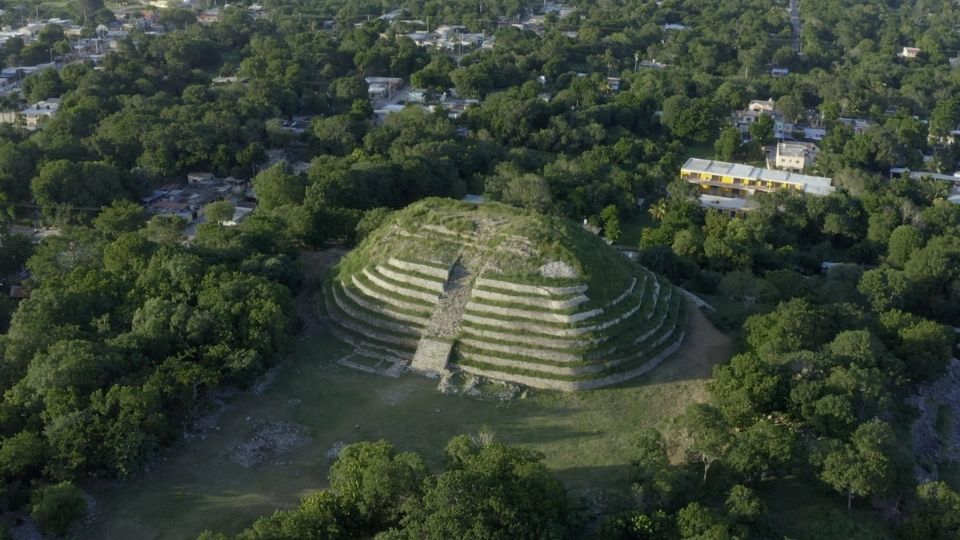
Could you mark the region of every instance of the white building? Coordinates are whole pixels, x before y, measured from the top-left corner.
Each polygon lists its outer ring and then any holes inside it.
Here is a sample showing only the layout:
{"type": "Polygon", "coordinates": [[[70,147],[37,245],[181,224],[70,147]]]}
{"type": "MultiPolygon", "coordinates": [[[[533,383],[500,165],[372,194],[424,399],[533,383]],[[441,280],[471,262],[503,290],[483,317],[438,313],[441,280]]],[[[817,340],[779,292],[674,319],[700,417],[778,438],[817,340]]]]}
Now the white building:
{"type": "Polygon", "coordinates": [[[57,113],[60,105],[60,98],[48,98],[48,99],[40,101],[20,111],[6,111],[0,112],[0,123],[16,124],[22,122],[24,127],[29,130],[36,130],[46,121],[57,113]]]}
{"type": "Polygon", "coordinates": [[[384,77],[366,77],[365,80],[368,85],[368,95],[371,100],[385,99],[390,97],[391,95],[402,87],[404,82],[402,78],[384,77]]]}
{"type": "Polygon", "coordinates": [[[700,189],[699,201],[702,206],[730,213],[738,213],[750,210],[755,205],[748,200],[758,192],[766,193],[783,190],[801,192],[818,196],[827,196],[835,191],[830,178],[805,175],[786,171],[757,168],[750,165],[691,158],[681,167],[680,178],[685,181],[697,185],[700,189]]]}
{"type": "Polygon", "coordinates": [[[775,168],[783,170],[798,172],[802,172],[807,168],[813,165],[819,153],[819,148],[815,145],[811,143],[799,142],[781,142],[776,145],[775,168]]]}
{"type": "Polygon", "coordinates": [[[916,58],[921,51],[921,49],[914,47],[908,47],[904,46],[898,56],[902,58],[916,58]]]}

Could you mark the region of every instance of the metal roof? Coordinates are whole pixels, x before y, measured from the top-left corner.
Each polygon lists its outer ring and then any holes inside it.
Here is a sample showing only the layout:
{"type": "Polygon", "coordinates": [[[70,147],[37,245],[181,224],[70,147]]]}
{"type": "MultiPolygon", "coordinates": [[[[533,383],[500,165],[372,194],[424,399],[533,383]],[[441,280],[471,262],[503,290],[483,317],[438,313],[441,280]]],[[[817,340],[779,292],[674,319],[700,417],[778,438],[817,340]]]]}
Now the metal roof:
{"type": "Polygon", "coordinates": [[[713,175],[728,176],[745,179],[769,181],[796,185],[800,185],[805,192],[817,195],[828,195],[834,191],[831,178],[813,176],[783,171],[759,168],[750,165],[695,158],[691,158],[682,166],[682,170],[698,173],[705,173],[713,175]]]}

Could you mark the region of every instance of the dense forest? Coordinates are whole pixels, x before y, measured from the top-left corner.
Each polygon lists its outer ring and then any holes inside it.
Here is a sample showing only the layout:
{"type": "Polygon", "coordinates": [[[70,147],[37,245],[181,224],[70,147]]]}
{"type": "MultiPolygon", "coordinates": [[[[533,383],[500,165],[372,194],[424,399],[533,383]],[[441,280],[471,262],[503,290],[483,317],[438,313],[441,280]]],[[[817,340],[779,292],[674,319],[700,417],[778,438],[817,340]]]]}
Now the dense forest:
{"type": "MultiPolygon", "coordinates": [[[[960,10],[945,0],[902,2],[801,0],[798,55],[786,1],[571,1],[572,15],[546,14],[542,34],[511,25],[543,8],[525,0],[456,1],[262,0],[268,18],[253,18],[242,4],[225,7],[217,24],[198,24],[195,10],[162,10],[157,18],[170,31],[157,35],[134,31],[98,64],[76,62],[26,78],[20,94],[2,96],[0,109],[60,95],[60,112],[36,131],[0,124],[0,276],[27,271],[29,299],[0,299],[0,510],[28,508],[49,532],[63,533],[83,510],[77,483],[133,475],[182,433],[209,392],[224,385],[248,385],[285,351],[298,326],[292,299],[300,290],[297,250],[353,244],[393,210],[428,196],[462,197],[468,193],[603,226],[608,240],[624,240],[621,224],[642,227],[636,247],[644,265],[729,307],[711,316],[717,326],[740,336],[741,353],[715,369],[709,402],[692,406],[664,433],[650,431],[636,446],[634,511],[592,520],[532,452],[460,437],[450,442],[446,468],[432,474],[417,455],[397,452],[385,441],[349,447],[331,471],[330,488],[304,500],[300,508],[260,519],[239,538],[575,538],[766,538],[770,529],[754,487],[769,478],[789,476],[826,484],[852,504],[870,504],[902,538],[953,538],[960,530],[960,496],[944,482],[918,484],[913,471],[936,466],[916,461],[910,448],[908,395],[946,372],[960,322],[960,206],[947,201],[944,183],[889,176],[891,166],[953,173],[960,149],[943,138],[960,125],[960,74],[948,61],[960,52],[960,10]],[[676,179],[680,164],[693,154],[757,162],[773,126],[752,129],[753,141],[743,144],[727,126],[731,111],[768,97],[792,121],[818,116],[828,129],[815,170],[839,189],[825,198],[783,192],[757,196],[758,209],[734,218],[700,208],[695,187],[676,179]],[[237,228],[205,223],[187,243],[182,219],[146,215],[138,199],[194,170],[252,179],[258,210],[237,228]],[[377,18],[399,8],[405,20],[459,26],[495,37],[494,45],[458,54],[421,47],[406,35],[414,23],[377,18]],[[412,105],[377,122],[364,76],[400,77],[426,92],[434,111],[412,105]],[[34,220],[61,230],[35,246],[6,227],[34,220]],[[471,100],[462,115],[452,119],[440,104],[446,96],[471,100]],[[302,134],[283,128],[293,117],[310,119],[302,134]],[[866,119],[871,126],[857,133],[840,118],[866,119]],[[288,160],[263,167],[271,150],[283,150],[288,160]],[[922,49],[916,58],[897,57],[905,45],[922,49]],[[216,76],[237,76],[243,83],[211,84],[216,76]],[[640,59],[662,62],[666,69],[638,68],[640,59]],[[768,75],[773,65],[790,69],[783,78],[768,75]]],[[[44,2],[0,2],[3,23],[16,26],[25,16],[74,18],[88,37],[118,17],[96,0],[62,8],[44,2]]],[[[11,37],[0,48],[2,66],[34,65],[71,50],[63,28],[50,24],[29,44],[11,37]]],[[[824,536],[855,534],[824,529],[824,536]]]]}

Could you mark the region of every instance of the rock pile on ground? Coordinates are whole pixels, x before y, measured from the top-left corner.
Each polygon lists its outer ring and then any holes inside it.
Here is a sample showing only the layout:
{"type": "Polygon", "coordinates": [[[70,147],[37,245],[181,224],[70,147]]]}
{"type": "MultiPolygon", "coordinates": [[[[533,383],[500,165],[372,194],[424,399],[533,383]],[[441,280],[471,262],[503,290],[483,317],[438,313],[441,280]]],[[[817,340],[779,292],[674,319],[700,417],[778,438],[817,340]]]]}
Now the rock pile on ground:
{"type": "Polygon", "coordinates": [[[243,467],[250,467],[267,462],[279,456],[297,449],[307,444],[312,440],[308,435],[305,427],[291,422],[276,422],[260,421],[255,426],[253,435],[247,440],[236,445],[227,455],[229,460],[243,467]]]}

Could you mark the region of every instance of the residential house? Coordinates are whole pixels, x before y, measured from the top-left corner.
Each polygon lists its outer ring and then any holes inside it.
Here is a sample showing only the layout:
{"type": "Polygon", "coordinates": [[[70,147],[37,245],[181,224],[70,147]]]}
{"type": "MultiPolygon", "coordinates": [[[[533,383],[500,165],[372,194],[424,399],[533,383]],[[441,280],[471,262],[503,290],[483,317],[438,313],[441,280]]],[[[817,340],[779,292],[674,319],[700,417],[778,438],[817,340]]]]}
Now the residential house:
{"type": "Polygon", "coordinates": [[[42,123],[52,117],[58,112],[60,105],[60,98],[48,98],[48,99],[40,101],[21,111],[20,114],[24,119],[26,128],[30,130],[38,129],[42,123]]]}
{"type": "Polygon", "coordinates": [[[767,100],[751,100],[748,105],[746,110],[753,112],[760,113],[773,114],[777,112],[774,100],[772,98],[767,100]]]}
{"type": "Polygon", "coordinates": [[[570,7],[560,4],[544,3],[542,10],[544,14],[552,13],[556,13],[560,19],[566,18],[576,12],[576,8],[570,7]]]}
{"type": "Polygon", "coordinates": [[[371,77],[364,78],[368,85],[368,95],[370,100],[386,99],[403,86],[404,81],[402,78],[386,77],[371,77]]]}
{"type": "Polygon", "coordinates": [[[908,47],[904,46],[898,56],[902,58],[917,58],[917,57],[921,51],[921,49],[914,47],[908,47]]]}
{"type": "Polygon", "coordinates": [[[816,141],[821,141],[825,137],[827,132],[825,128],[819,127],[810,127],[806,126],[802,128],[803,130],[803,137],[805,140],[816,141]]]}
{"type": "Polygon", "coordinates": [[[960,142],[960,125],[956,128],[952,129],[944,135],[938,135],[931,133],[928,134],[928,140],[931,144],[948,145],[952,145],[957,142],[960,142]]]}
{"type": "Polygon", "coordinates": [[[397,9],[392,11],[391,11],[382,15],[377,18],[379,20],[384,20],[390,22],[392,22],[400,18],[403,14],[403,9],[397,9]]]}
{"type": "Polygon", "coordinates": [[[191,224],[198,219],[202,213],[202,208],[209,203],[221,200],[230,200],[236,203],[244,200],[248,189],[248,181],[232,178],[216,178],[212,173],[202,172],[196,172],[187,174],[187,184],[181,187],[175,186],[169,186],[156,190],[142,200],[150,214],[170,214],[179,216],[191,224]]]}
{"type": "Polygon", "coordinates": [[[819,153],[819,149],[814,143],[800,142],[781,142],[776,145],[775,167],[778,169],[798,172],[802,172],[813,165],[819,153]]]}
{"type": "Polygon", "coordinates": [[[638,62],[638,67],[651,69],[660,70],[666,69],[670,65],[665,63],[659,62],[655,59],[650,60],[646,60],[638,62]]]}
{"type": "Polygon", "coordinates": [[[837,121],[852,128],[855,134],[862,134],[870,127],[874,125],[874,122],[866,119],[856,118],[847,118],[841,117],[837,119],[837,121]]]}
{"type": "Polygon", "coordinates": [[[437,45],[437,40],[434,34],[425,31],[423,32],[414,32],[405,34],[405,36],[413,41],[417,45],[423,47],[431,47],[437,45]]]}
{"type": "Polygon", "coordinates": [[[389,115],[402,111],[406,105],[389,103],[380,108],[373,110],[375,123],[382,125],[389,115]]]}
{"type": "Polygon", "coordinates": [[[0,72],[0,77],[22,80],[25,77],[36,73],[46,69],[56,69],[56,64],[52,62],[30,66],[15,66],[3,68],[0,72]]]}
{"type": "Polygon", "coordinates": [[[219,85],[232,84],[236,83],[245,84],[248,82],[249,78],[245,77],[231,76],[219,76],[213,78],[211,82],[215,85],[219,85]]]}
{"type": "Polygon", "coordinates": [[[913,171],[903,168],[890,168],[890,177],[903,176],[905,173],[911,180],[928,180],[942,182],[946,184],[949,190],[947,200],[952,203],[960,205],[960,171],[956,172],[952,175],[921,171],[913,171]]]}
{"type": "Polygon", "coordinates": [[[215,179],[215,175],[211,172],[191,172],[187,174],[187,180],[188,184],[192,184],[210,181],[212,181],[215,179]]]}
{"type": "Polygon", "coordinates": [[[248,12],[251,17],[256,20],[269,18],[271,12],[259,4],[255,3],[248,7],[248,12]]]}
{"type": "Polygon", "coordinates": [[[428,97],[428,91],[421,89],[411,89],[407,95],[407,102],[417,104],[422,104],[426,102],[428,97]]]}
{"type": "Polygon", "coordinates": [[[211,24],[219,22],[221,18],[222,13],[220,8],[214,8],[201,12],[197,17],[198,22],[202,24],[211,24]]]}
{"type": "Polygon", "coordinates": [[[733,124],[740,132],[744,140],[749,140],[749,129],[752,124],[756,123],[759,118],[764,115],[772,117],[774,124],[774,131],[773,135],[775,139],[792,139],[797,126],[784,120],[782,113],[776,110],[775,103],[772,99],[767,100],[751,100],[745,110],[733,112],[733,124]]]}

